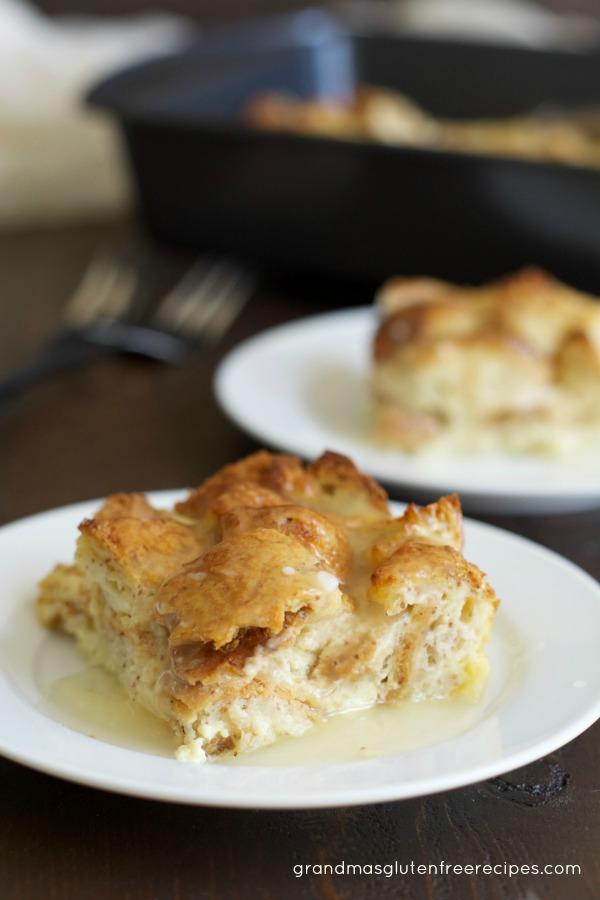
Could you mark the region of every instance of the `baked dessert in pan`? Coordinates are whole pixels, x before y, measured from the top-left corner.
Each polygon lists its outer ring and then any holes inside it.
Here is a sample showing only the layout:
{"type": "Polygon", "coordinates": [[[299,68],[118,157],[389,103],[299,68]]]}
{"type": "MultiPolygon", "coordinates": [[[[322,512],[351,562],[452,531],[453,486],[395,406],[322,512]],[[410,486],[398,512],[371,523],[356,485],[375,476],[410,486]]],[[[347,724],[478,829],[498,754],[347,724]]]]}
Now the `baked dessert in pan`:
{"type": "Polygon", "coordinates": [[[329,452],[305,467],[297,457],[260,451],[222,469],[169,510],[158,509],[142,494],[109,496],[93,518],[82,521],[73,563],[60,563],[42,580],[36,610],[43,625],[73,635],[87,661],[114,671],[128,695],[168,722],[180,738],[179,759],[201,762],[253,750],[286,735],[298,735],[329,716],[398,699],[418,700],[479,692],[488,672],[485,649],[498,601],[485,575],[463,556],[463,521],[458,497],[451,495],[423,508],[410,504],[399,518],[390,512],[385,491],[342,456],[329,452]]]}
{"type": "Polygon", "coordinates": [[[528,268],[482,287],[463,287],[436,280],[417,278],[393,278],[384,283],[375,299],[382,318],[374,340],[372,382],[377,433],[380,439],[407,452],[536,454],[558,456],[600,451],[600,301],[568,286],[538,268],[528,268]]]}
{"type": "Polygon", "coordinates": [[[544,109],[526,114],[473,119],[442,119],[427,112],[411,98],[398,91],[382,86],[362,85],[349,100],[317,98],[304,99],[276,92],[264,93],[256,96],[247,103],[244,114],[246,122],[258,128],[331,138],[369,141],[394,146],[412,147],[447,152],[470,153],[594,167],[600,166],[600,110],[591,109],[575,111],[544,109]]]}

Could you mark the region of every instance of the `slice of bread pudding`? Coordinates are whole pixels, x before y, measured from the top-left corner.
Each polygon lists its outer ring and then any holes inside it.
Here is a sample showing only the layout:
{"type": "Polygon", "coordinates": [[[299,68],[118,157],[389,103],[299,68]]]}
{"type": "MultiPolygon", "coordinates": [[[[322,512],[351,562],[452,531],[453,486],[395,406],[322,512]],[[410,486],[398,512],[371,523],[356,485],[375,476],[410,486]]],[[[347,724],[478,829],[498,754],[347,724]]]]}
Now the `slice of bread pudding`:
{"type": "Polygon", "coordinates": [[[296,457],[262,451],[222,469],[169,511],[155,509],[143,495],[111,495],[93,518],[82,522],[73,565],[59,564],[42,582],[36,611],[44,625],[74,635],[86,660],[115,672],[128,695],[168,722],[180,737],[179,758],[198,761],[253,750],[286,735],[297,735],[331,715],[398,699],[440,698],[461,692],[477,692],[488,672],[484,650],[498,601],[484,574],[462,556],[462,516],[458,499],[452,495],[422,509],[411,504],[400,518],[390,513],[385,492],[346,458],[329,452],[305,468],[296,457]]]}
{"type": "Polygon", "coordinates": [[[373,386],[377,433],[381,439],[408,452],[480,453],[493,452],[557,456],[600,450],[600,301],[562,284],[540,269],[530,268],[481,288],[466,288],[431,279],[393,278],[384,284],[375,299],[383,317],[374,342],[373,386]]]}

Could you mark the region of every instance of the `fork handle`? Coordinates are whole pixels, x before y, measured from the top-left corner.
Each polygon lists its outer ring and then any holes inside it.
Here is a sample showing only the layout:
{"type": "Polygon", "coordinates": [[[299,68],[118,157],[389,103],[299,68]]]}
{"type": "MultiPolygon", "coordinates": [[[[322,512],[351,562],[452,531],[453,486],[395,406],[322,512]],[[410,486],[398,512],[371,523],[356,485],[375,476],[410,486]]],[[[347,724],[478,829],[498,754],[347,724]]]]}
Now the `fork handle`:
{"type": "Polygon", "coordinates": [[[99,320],[80,330],[78,335],[82,341],[119,351],[129,353],[172,364],[180,362],[185,356],[189,349],[189,343],[183,338],[169,333],[144,326],[126,323],[119,320],[99,320]]]}
{"type": "Polygon", "coordinates": [[[168,363],[177,363],[183,359],[189,347],[184,339],[146,327],[126,324],[116,320],[99,320],[82,329],[63,332],[46,345],[33,360],[0,380],[0,407],[22,390],[46,377],[84,362],[90,361],[117,352],[131,353],[168,363]]]}
{"type": "Polygon", "coordinates": [[[112,351],[112,347],[93,344],[83,339],[77,332],[66,332],[59,335],[44,347],[33,360],[15,370],[0,381],[0,406],[8,401],[21,391],[48,376],[71,367],[103,356],[112,351]]]}

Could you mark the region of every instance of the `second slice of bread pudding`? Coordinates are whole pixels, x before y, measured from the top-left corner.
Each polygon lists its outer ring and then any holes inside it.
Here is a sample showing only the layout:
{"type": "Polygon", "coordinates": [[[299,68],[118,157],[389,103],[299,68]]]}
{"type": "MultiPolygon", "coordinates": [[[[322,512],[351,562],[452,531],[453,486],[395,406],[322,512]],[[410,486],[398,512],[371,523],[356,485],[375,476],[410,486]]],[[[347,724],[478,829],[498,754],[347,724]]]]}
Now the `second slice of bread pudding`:
{"type": "Polygon", "coordinates": [[[480,689],[488,670],[484,651],[498,601],[484,574],[462,556],[463,530],[459,500],[453,495],[421,509],[411,504],[400,518],[391,515],[385,492],[346,458],[330,452],[305,468],[296,457],[262,451],[221,470],[170,510],[156,509],[140,494],[110,496],[94,517],[81,523],[74,563],[60,564],[42,581],[37,610],[44,625],[74,635],[87,660],[115,672],[128,695],[168,722],[180,737],[179,758],[198,761],[253,750],[286,735],[297,735],[331,715],[399,699],[439,698],[480,689]]]}
{"type": "Polygon", "coordinates": [[[483,287],[462,287],[432,279],[392,278],[381,287],[376,300],[383,317],[374,342],[373,386],[377,432],[383,440],[408,452],[534,454],[556,456],[600,451],[600,300],[570,288],[539,269],[529,268],[483,287]]]}

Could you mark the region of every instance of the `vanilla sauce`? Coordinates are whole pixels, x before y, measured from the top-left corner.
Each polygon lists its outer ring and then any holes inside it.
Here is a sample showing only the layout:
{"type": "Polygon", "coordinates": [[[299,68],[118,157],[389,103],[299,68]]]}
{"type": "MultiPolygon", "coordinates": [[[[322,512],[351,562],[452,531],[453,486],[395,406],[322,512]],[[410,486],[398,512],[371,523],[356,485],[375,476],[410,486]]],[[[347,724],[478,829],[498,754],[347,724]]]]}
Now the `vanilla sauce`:
{"type": "MultiPolygon", "coordinates": [[[[465,698],[398,702],[334,716],[298,737],[284,737],[271,745],[237,757],[228,757],[218,762],[229,765],[276,766],[310,765],[350,761],[395,755],[434,745],[470,730],[502,704],[518,687],[523,673],[525,653],[512,624],[500,614],[496,620],[488,654],[491,665],[491,675],[481,698],[475,701],[465,698]]],[[[169,757],[174,755],[178,740],[167,724],[127,697],[115,677],[100,667],[91,667],[56,678],[42,679],[40,686],[43,695],[39,707],[44,714],[66,726],[101,741],[148,754],[169,757]]]]}

